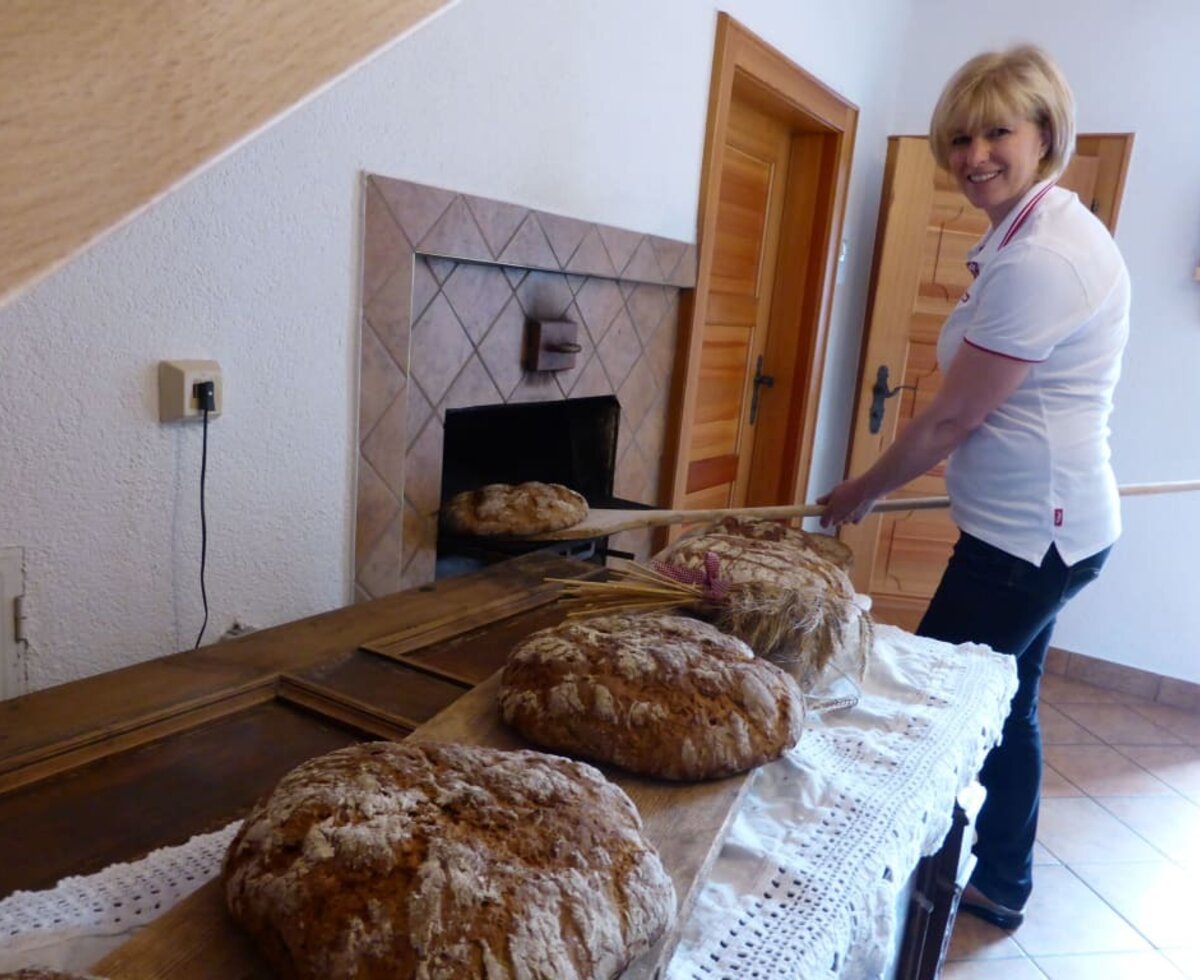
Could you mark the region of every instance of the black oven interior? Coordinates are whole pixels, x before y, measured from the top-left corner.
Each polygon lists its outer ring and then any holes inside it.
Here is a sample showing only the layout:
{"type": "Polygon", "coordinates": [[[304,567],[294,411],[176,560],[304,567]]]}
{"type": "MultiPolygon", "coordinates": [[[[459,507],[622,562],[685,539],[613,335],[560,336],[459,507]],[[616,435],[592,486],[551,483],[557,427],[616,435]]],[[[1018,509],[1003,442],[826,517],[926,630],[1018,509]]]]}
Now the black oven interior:
{"type": "MultiPolygon", "coordinates": [[[[643,508],[651,505],[614,498],[613,491],[620,412],[619,402],[613,395],[545,402],[483,406],[446,411],[442,469],[442,499],[492,483],[518,483],[531,480],[563,484],[582,494],[592,508],[643,508]]],[[[437,547],[437,578],[464,573],[531,550],[546,549],[601,563],[609,553],[607,538],[555,543],[491,539],[453,534],[439,527],[437,547]]]]}

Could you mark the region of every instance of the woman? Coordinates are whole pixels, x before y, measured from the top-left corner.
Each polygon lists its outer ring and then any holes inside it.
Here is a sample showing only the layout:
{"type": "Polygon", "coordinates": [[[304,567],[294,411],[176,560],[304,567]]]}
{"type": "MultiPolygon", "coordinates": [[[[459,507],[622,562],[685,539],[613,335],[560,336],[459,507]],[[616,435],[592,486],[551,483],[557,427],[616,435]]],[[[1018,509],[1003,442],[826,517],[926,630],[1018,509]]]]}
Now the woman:
{"type": "Polygon", "coordinates": [[[1037,709],[1039,683],[1055,617],[1066,602],[1097,575],[1120,531],[1118,489],[1109,463],[1108,422],[1128,329],[1129,283],[1125,265],[1108,231],[1073,194],[1055,186],[1074,144],[1073,98],[1059,70],[1042,50],[1025,46],[972,58],[951,78],[931,117],[931,146],[938,164],[949,170],[970,202],[987,213],[992,227],[968,255],[975,281],[943,327],[936,350],[943,383],[932,403],[912,419],[874,466],[822,496],[825,526],[860,521],[878,499],[949,456],[945,478],[960,538],[917,633],[952,642],[978,641],[1016,657],[1019,683],[999,746],[989,755],[980,777],[988,796],[977,822],[976,867],[960,906],[1007,930],[1020,926],[1031,887],[1042,761],[1037,709]]]}

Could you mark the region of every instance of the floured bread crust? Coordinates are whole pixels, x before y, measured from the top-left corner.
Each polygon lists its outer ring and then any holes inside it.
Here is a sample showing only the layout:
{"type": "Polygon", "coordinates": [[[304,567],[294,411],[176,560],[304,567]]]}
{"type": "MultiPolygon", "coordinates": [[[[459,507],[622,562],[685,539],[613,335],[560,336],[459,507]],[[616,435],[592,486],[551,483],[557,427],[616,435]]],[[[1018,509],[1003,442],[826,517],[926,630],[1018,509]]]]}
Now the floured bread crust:
{"type": "Polygon", "coordinates": [[[525,536],[567,528],[582,521],[588,515],[588,506],[585,498],[577,492],[559,484],[532,481],[514,485],[497,483],[454,495],[443,508],[442,519],[448,529],[460,534],[484,536],[525,536]]]}
{"type": "Polygon", "coordinates": [[[848,574],[853,565],[853,552],[849,547],[832,535],[807,532],[779,521],[750,517],[727,516],[703,529],[700,533],[720,533],[760,540],[783,541],[832,563],[848,574]]]}
{"type": "Polygon", "coordinates": [[[655,942],[675,916],[675,891],[652,845],[643,838],[640,818],[629,796],[589,765],[539,753],[409,741],[357,744],[308,761],[289,773],[251,812],[229,848],[222,873],[230,913],[251,935],[281,978],[382,980],[408,976],[425,980],[612,978],[655,942]]]}
{"type": "Polygon", "coordinates": [[[501,675],[500,703],[503,720],[535,744],[641,773],[676,780],[700,780],[738,773],[776,758],[799,741],[803,724],[802,695],[793,680],[771,663],[757,658],[744,643],[697,619],[662,614],[604,616],[570,621],[534,634],[514,648],[501,675]]]}
{"type": "Polygon", "coordinates": [[[844,571],[808,548],[786,537],[775,540],[727,533],[717,528],[710,531],[685,536],[659,558],[663,561],[688,568],[704,569],[707,553],[716,554],[719,564],[718,577],[734,585],[725,607],[714,607],[708,617],[723,629],[745,640],[759,654],[786,668],[806,691],[816,685],[831,662],[861,673],[865,668],[875,634],[869,614],[855,602],[855,590],[844,571]]]}

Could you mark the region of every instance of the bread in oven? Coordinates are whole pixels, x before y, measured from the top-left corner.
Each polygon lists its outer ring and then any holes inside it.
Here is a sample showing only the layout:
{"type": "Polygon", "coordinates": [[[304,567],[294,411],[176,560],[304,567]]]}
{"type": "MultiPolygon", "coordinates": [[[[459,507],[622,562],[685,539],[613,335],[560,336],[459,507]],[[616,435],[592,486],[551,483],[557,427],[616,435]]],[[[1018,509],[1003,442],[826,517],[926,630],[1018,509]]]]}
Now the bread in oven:
{"type": "Polygon", "coordinates": [[[447,529],[462,535],[520,537],[567,528],[582,521],[589,514],[586,499],[580,494],[560,484],[531,481],[514,485],[498,483],[456,494],[443,507],[442,520],[447,529]]]}
{"type": "Polygon", "coordinates": [[[793,680],[773,664],[758,658],[743,642],[691,617],[660,614],[619,614],[571,620],[527,637],[513,649],[502,672],[499,699],[503,720],[536,745],[648,775],[675,780],[698,780],[730,775],[779,757],[799,740],[803,725],[803,697],[793,680]]]}
{"type": "Polygon", "coordinates": [[[498,977],[611,978],[653,944],[675,917],[675,892],[653,846],[643,837],[640,816],[628,796],[590,765],[540,753],[410,741],[357,744],[311,760],[286,775],[273,791],[256,804],[230,846],[222,869],[228,907],[281,977],[323,980],[340,977],[374,980],[409,977],[449,980],[498,977]]]}

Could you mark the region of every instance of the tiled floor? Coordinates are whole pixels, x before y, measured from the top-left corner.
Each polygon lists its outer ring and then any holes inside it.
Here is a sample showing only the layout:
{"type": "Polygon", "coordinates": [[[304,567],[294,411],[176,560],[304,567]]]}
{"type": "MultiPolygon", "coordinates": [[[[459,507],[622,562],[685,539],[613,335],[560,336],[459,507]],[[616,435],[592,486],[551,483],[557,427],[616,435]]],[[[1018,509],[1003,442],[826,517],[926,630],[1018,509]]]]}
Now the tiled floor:
{"type": "Polygon", "coordinates": [[[1049,675],[1043,680],[1041,708],[1046,761],[1033,894],[1022,927],[1010,935],[966,914],[958,919],[944,976],[956,980],[1125,980],[1200,977],[1200,715],[1049,675]]]}

